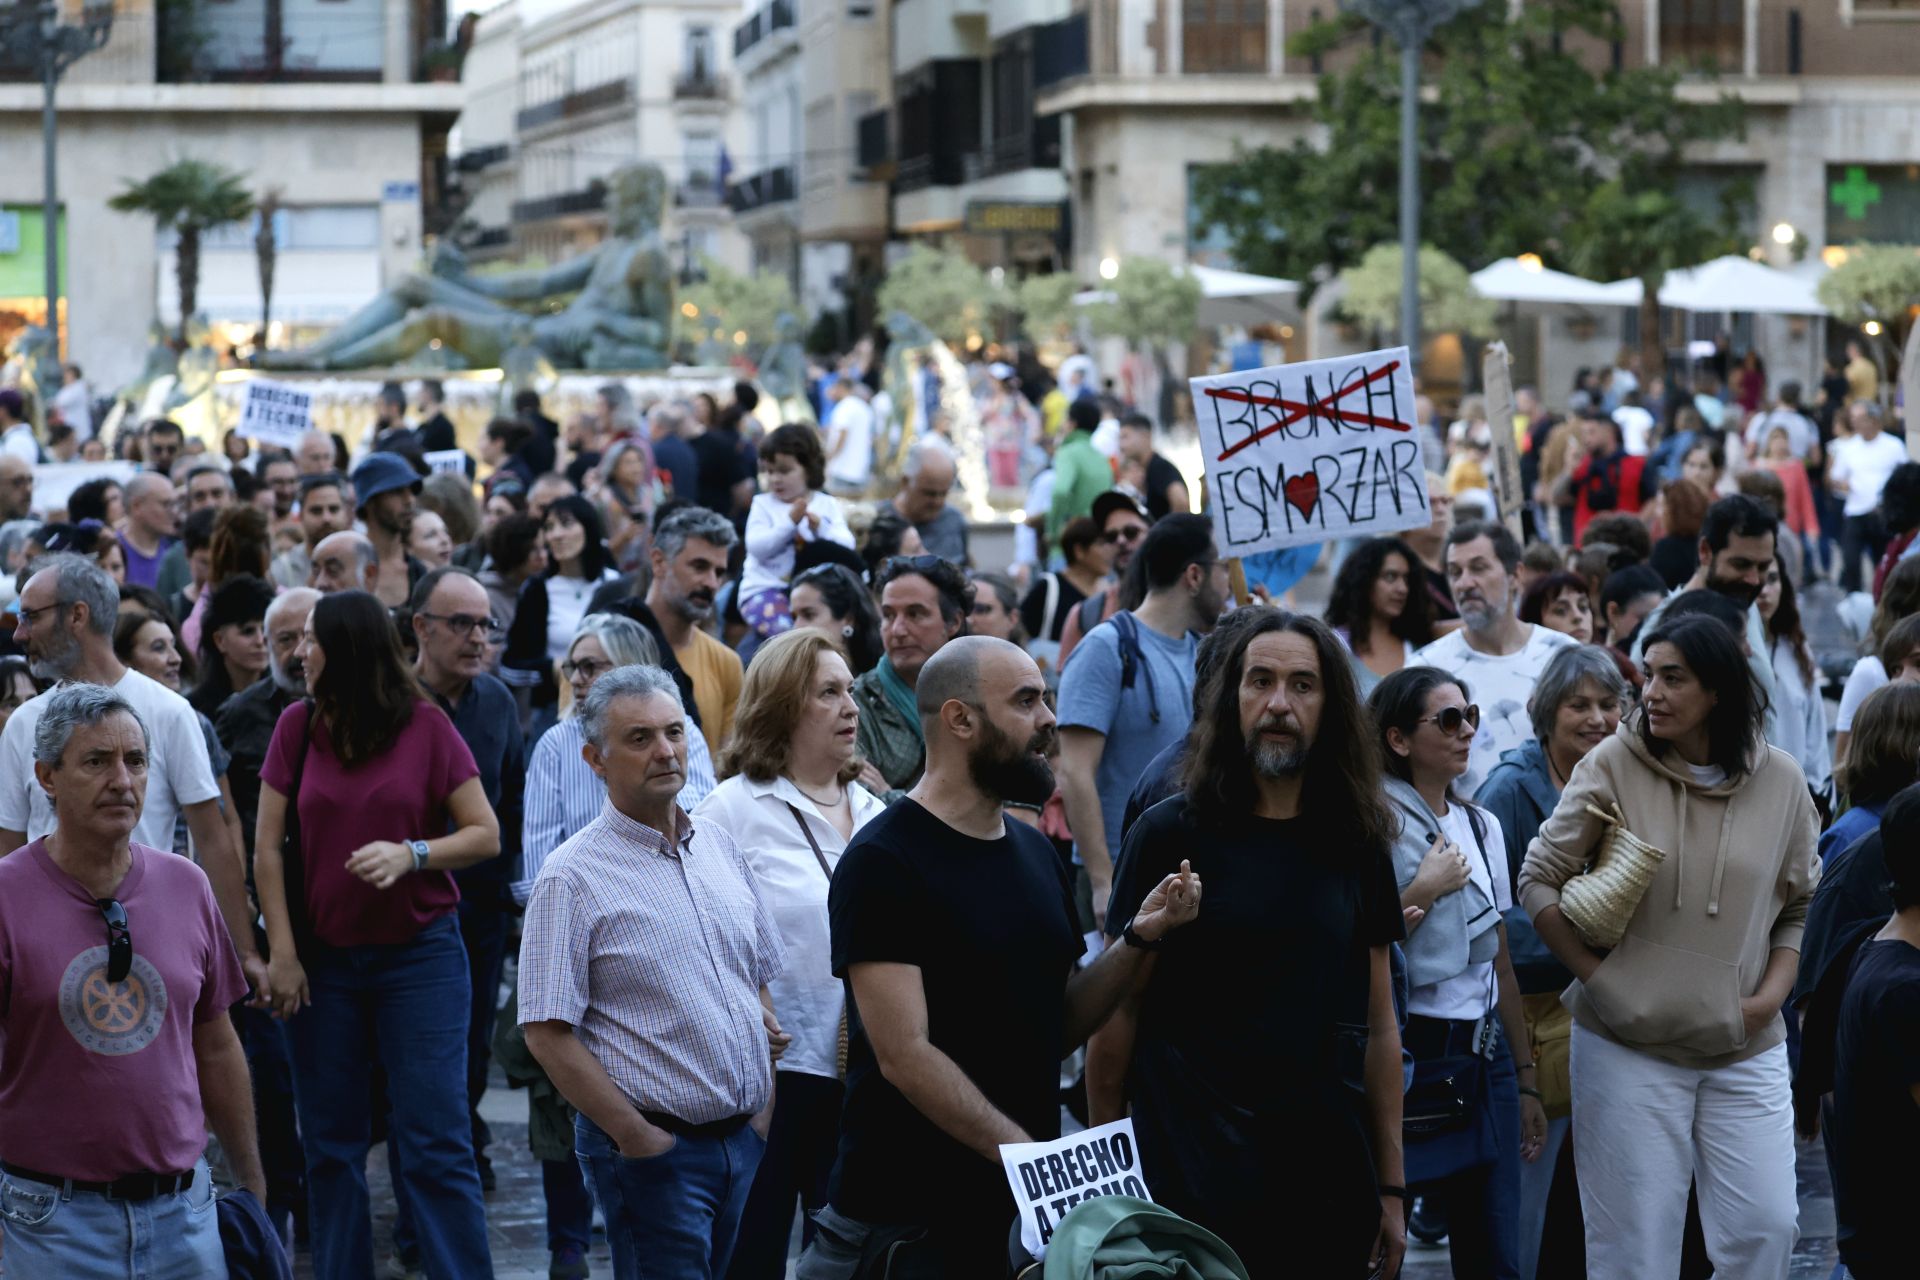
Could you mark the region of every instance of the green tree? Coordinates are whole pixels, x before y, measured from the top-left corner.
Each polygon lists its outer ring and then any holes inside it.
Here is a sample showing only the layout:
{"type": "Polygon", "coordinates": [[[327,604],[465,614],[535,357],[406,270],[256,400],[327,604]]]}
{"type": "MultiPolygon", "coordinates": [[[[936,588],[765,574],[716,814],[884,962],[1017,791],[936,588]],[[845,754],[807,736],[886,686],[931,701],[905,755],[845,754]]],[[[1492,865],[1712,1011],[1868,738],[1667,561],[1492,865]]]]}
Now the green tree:
{"type": "MultiPolygon", "coordinates": [[[[1432,332],[1459,332],[1478,339],[1492,335],[1497,305],[1476,293],[1466,269],[1453,257],[1430,245],[1423,245],[1419,253],[1418,275],[1423,323],[1432,332]]],[[[1341,307],[1356,319],[1384,332],[1397,332],[1402,285],[1402,254],[1398,243],[1387,243],[1370,248],[1358,264],[1345,270],[1339,276],[1344,289],[1341,307]]]]}
{"type": "MultiPolygon", "coordinates": [[[[1589,198],[1606,181],[1622,178],[1631,192],[1671,189],[1689,145],[1739,135],[1743,115],[1736,100],[1682,101],[1676,93],[1680,73],[1667,67],[1595,72],[1607,43],[1626,37],[1613,0],[1545,0],[1520,6],[1484,2],[1444,27],[1430,40],[1419,125],[1423,241],[1472,266],[1530,251],[1561,267],[1586,229],[1589,198]]],[[[1371,246],[1396,239],[1399,131],[1398,56],[1389,44],[1370,50],[1371,30],[1355,17],[1314,24],[1289,42],[1296,56],[1352,52],[1345,69],[1321,75],[1312,114],[1325,144],[1244,150],[1234,162],[1202,170],[1196,189],[1201,218],[1226,232],[1237,264],[1247,270],[1311,282],[1354,265],[1371,246]]]]}
{"type": "Polygon", "coordinates": [[[1134,346],[1143,346],[1153,355],[1161,386],[1157,409],[1160,422],[1172,422],[1181,397],[1176,396],[1166,357],[1166,345],[1189,340],[1194,332],[1203,291],[1198,281],[1157,258],[1129,257],[1120,261],[1118,272],[1108,289],[1113,297],[1090,308],[1089,324],[1097,335],[1122,339],[1134,346]]]}
{"type": "Polygon", "coordinates": [[[109,206],[117,211],[149,214],[162,231],[173,231],[177,237],[176,263],[180,309],[179,339],[185,343],[187,319],[196,312],[202,232],[249,218],[255,210],[254,199],[241,175],[211,162],[183,158],[139,183],[128,182],[121,193],[109,199],[109,206]]]}
{"type": "Polygon", "coordinates": [[[1000,303],[985,273],[958,250],[933,248],[916,243],[899,263],[889,270],[877,293],[877,312],[884,317],[899,311],[921,324],[952,347],[963,348],[969,335],[988,333],[992,313],[1000,303]]]}
{"type": "Polygon", "coordinates": [[[1027,335],[1037,341],[1066,340],[1079,314],[1073,300],[1079,289],[1078,282],[1068,273],[1055,273],[1029,276],[1014,289],[1014,308],[1021,315],[1027,335]]]}
{"type": "Polygon", "coordinates": [[[1821,279],[1817,287],[1819,300],[1843,323],[1863,325],[1874,320],[1882,326],[1880,334],[1869,336],[1883,368],[1894,369],[1914,322],[1911,308],[1920,303],[1920,249],[1912,246],[1865,245],[1848,248],[1846,261],[1821,279]]]}
{"type": "Polygon", "coordinates": [[[696,350],[705,348],[709,359],[723,351],[730,354],[756,352],[775,339],[779,317],[797,310],[790,283],[783,273],[764,270],[749,276],[734,271],[711,259],[704,260],[704,280],[677,290],[674,324],[676,340],[696,350]]]}

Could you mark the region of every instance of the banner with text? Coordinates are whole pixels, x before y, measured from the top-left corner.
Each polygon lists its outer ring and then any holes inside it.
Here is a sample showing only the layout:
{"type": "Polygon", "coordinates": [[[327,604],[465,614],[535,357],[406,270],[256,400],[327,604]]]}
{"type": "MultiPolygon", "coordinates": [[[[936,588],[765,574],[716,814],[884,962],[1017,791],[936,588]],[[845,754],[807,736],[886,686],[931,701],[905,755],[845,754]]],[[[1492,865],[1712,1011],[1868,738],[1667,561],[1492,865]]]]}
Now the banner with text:
{"type": "Polygon", "coordinates": [[[297,447],[301,436],[312,427],[312,391],[299,385],[255,378],[247,383],[237,434],[264,444],[291,449],[297,447]]]}
{"type": "Polygon", "coordinates": [[[1414,412],[1414,390],[1406,347],[1190,379],[1217,547],[1222,556],[1237,556],[1339,538],[1369,536],[1425,526],[1430,518],[1423,452],[1414,412]]]}
{"type": "Polygon", "coordinates": [[[1104,1195],[1124,1195],[1151,1201],[1141,1168],[1131,1119],[1123,1119],[1051,1141],[1000,1145],[1001,1160],[1020,1216],[1022,1244],[1035,1259],[1043,1258],[1054,1231],[1071,1210],[1083,1200],[1104,1195]]]}

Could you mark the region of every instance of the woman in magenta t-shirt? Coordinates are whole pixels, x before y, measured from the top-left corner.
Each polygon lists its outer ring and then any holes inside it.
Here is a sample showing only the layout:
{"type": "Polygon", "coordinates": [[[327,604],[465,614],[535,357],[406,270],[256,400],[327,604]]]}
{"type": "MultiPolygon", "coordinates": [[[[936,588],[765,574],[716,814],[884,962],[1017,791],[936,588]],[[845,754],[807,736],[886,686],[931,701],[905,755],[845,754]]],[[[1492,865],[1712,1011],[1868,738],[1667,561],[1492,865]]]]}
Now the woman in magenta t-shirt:
{"type": "Polygon", "coordinates": [[[491,1276],[485,1214],[467,1119],[465,1063],[469,997],[467,961],[454,914],[459,895],[449,872],[499,854],[499,831],[468,747],[408,669],[388,611],[372,594],[354,591],[324,596],[311,611],[302,647],[311,699],[283,712],[262,766],[254,874],[270,945],[270,994],[275,1014],[290,1021],[297,1104],[305,1144],[317,1280],[364,1275],[371,1269],[373,1243],[364,1168],[370,1140],[369,1079],[376,1054],[386,1073],[399,1166],[429,1274],[491,1276]],[[301,880],[289,885],[282,850],[289,794],[296,798],[301,880]]]}

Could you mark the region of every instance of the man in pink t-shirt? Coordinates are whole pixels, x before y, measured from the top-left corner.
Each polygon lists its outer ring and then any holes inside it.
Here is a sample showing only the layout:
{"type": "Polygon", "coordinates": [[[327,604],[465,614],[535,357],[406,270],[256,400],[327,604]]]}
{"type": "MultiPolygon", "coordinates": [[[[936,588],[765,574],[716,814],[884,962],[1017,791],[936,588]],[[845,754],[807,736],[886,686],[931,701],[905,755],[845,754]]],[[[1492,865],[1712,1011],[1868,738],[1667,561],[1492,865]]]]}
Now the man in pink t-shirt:
{"type": "Polygon", "coordinates": [[[126,699],[103,685],[69,684],[52,694],[36,728],[33,768],[59,815],[56,831],[0,860],[0,1219],[8,1280],[77,1280],[128,1275],[192,1278],[225,1274],[210,1177],[202,1155],[209,1126],[218,1137],[239,1182],[257,1197],[264,1195],[247,1066],[227,1011],[248,994],[245,977],[204,873],[190,861],[130,841],[144,802],[148,762],[147,729],[126,699]]]}

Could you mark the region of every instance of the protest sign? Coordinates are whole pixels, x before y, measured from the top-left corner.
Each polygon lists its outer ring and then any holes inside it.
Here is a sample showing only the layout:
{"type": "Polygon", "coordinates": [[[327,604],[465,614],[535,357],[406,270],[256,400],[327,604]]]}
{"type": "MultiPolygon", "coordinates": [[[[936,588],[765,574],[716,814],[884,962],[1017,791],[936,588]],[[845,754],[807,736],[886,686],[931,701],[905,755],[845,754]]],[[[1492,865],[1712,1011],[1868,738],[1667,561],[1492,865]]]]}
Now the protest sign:
{"type": "Polygon", "coordinates": [[[39,514],[65,509],[74,490],[84,483],[98,479],[112,479],[124,488],[138,470],[135,463],[119,460],[96,462],[43,463],[33,466],[32,509],[39,514]]]}
{"type": "Polygon", "coordinates": [[[1424,526],[1430,521],[1423,452],[1414,413],[1414,394],[1407,348],[1197,378],[1190,380],[1218,552],[1226,558],[1345,537],[1369,536],[1424,526]]]}
{"type": "Polygon", "coordinates": [[[1106,1195],[1124,1195],[1151,1201],[1141,1168],[1131,1119],[1122,1119],[1052,1141],[1000,1145],[1001,1160],[1019,1213],[1022,1244],[1035,1259],[1043,1258],[1055,1228],[1081,1200],[1106,1195]]]}
{"type": "Polygon", "coordinates": [[[1522,514],[1526,501],[1521,479],[1518,442],[1515,434],[1516,404],[1511,379],[1510,356],[1504,342],[1494,341],[1484,352],[1482,385],[1485,389],[1485,402],[1492,439],[1492,488],[1499,515],[1516,539],[1523,539],[1522,514]]]}
{"type": "Polygon", "coordinates": [[[312,391],[298,385],[255,378],[247,383],[237,434],[266,444],[291,449],[297,447],[301,436],[312,427],[312,391]]]}
{"type": "Polygon", "coordinates": [[[457,449],[434,451],[424,453],[424,459],[432,473],[443,473],[463,477],[467,475],[468,456],[464,451],[457,449]]]}

